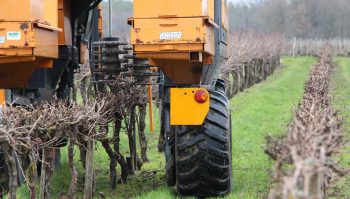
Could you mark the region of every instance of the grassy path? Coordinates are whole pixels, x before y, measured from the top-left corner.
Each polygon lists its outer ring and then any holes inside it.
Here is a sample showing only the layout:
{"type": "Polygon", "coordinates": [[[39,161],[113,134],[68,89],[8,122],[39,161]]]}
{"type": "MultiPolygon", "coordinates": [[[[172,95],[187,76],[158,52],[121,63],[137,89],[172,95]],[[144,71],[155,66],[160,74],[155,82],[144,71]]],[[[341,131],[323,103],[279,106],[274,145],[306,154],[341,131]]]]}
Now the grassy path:
{"type": "MultiPolygon", "coordinates": [[[[231,102],[233,121],[233,172],[234,184],[233,193],[226,198],[256,199],[259,198],[264,198],[268,192],[271,181],[270,170],[273,164],[264,153],[265,136],[269,134],[276,135],[280,135],[286,132],[286,128],[292,116],[292,107],[298,103],[302,96],[303,92],[303,85],[307,77],[311,65],[315,62],[314,58],[308,57],[292,58],[286,57],[282,59],[283,67],[277,71],[265,81],[251,88],[235,97],[231,102]]],[[[113,199],[120,198],[136,198],[133,196],[138,195],[137,199],[166,199],[175,197],[170,189],[165,186],[164,159],[162,154],[157,152],[157,147],[158,133],[146,132],[149,142],[148,151],[150,162],[144,165],[142,171],[131,177],[127,184],[122,185],[118,185],[116,190],[111,191],[109,187],[109,161],[107,156],[100,145],[96,146],[97,150],[95,154],[96,184],[96,198],[99,198],[98,193],[103,192],[107,198],[113,199]]],[[[70,179],[70,175],[67,163],[66,148],[62,152],[62,165],[56,172],[52,184],[52,198],[58,198],[61,192],[68,190],[70,179]]],[[[76,149],[76,163],[79,173],[79,183],[78,190],[80,197],[83,190],[83,170],[78,160],[80,155],[76,149]]],[[[28,193],[24,185],[19,191],[19,198],[27,198],[28,193]]],[[[127,145],[122,144],[121,149],[122,153],[126,155],[127,145]]],[[[125,133],[121,139],[121,143],[128,143],[125,133]]],[[[159,123],[156,123],[156,132],[159,132],[159,123]]],[[[159,121],[157,113],[154,121],[159,121]]]]}
{"type": "MultiPolygon", "coordinates": [[[[345,168],[349,168],[350,162],[350,142],[349,144],[350,136],[350,88],[349,90],[350,82],[350,58],[337,58],[337,66],[333,80],[332,85],[332,89],[334,100],[333,104],[337,110],[339,110],[340,115],[344,118],[344,125],[345,135],[347,143],[346,147],[345,147],[339,157],[340,164],[345,168]]],[[[341,198],[348,198],[350,195],[350,176],[341,179],[341,180],[332,186],[334,186],[330,191],[329,196],[334,199],[341,198]]]]}
{"type": "Polygon", "coordinates": [[[264,152],[265,137],[269,134],[274,135],[281,135],[286,132],[286,128],[292,117],[292,109],[299,101],[302,98],[304,83],[307,78],[311,66],[315,60],[309,57],[294,58],[284,58],[281,63],[287,67],[277,72],[265,82],[257,85],[246,92],[239,95],[232,100],[233,118],[234,123],[233,132],[233,165],[234,169],[233,173],[234,183],[233,195],[229,198],[241,198],[248,199],[265,198],[269,189],[271,182],[271,172],[272,162],[264,152]]]}

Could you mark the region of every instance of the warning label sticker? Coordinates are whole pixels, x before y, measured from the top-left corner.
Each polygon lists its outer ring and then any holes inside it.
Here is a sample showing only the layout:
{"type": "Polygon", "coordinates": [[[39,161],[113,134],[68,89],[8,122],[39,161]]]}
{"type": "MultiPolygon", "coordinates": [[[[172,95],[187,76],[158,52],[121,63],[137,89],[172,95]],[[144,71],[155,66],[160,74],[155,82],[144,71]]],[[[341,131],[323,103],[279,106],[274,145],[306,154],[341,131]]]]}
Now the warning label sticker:
{"type": "Polygon", "coordinates": [[[19,32],[7,32],[7,40],[21,40],[21,33],[19,32]]]}
{"type": "Polygon", "coordinates": [[[5,38],[6,40],[5,36],[0,36],[0,44],[4,44],[5,42],[5,38]]]}
{"type": "Polygon", "coordinates": [[[181,39],[182,37],[182,32],[161,32],[160,35],[160,39],[163,40],[168,40],[177,39],[181,39]]]}

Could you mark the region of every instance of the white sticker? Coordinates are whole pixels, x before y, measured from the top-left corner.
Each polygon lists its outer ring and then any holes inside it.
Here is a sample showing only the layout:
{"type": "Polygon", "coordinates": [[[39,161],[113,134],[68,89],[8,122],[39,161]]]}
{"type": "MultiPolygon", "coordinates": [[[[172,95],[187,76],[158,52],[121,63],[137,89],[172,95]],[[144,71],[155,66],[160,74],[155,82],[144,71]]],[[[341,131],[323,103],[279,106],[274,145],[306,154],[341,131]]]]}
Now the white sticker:
{"type": "Polygon", "coordinates": [[[5,38],[7,37],[3,36],[0,36],[0,44],[4,44],[5,42],[5,38]]]}
{"type": "Polygon", "coordinates": [[[7,40],[21,40],[21,33],[19,32],[7,32],[7,40]]]}
{"type": "Polygon", "coordinates": [[[161,32],[160,35],[160,39],[163,40],[168,40],[177,39],[181,39],[182,37],[182,32],[161,32]]]}

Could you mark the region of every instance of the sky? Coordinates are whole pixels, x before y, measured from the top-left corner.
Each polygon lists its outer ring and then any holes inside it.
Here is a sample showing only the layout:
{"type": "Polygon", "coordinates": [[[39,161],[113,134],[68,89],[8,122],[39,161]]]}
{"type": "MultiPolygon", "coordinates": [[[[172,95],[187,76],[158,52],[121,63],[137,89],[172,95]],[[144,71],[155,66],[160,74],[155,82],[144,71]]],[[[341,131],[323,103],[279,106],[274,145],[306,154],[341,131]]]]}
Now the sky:
{"type": "Polygon", "coordinates": [[[228,1],[236,4],[239,3],[249,3],[253,1],[251,0],[228,0],[228,1]]]}

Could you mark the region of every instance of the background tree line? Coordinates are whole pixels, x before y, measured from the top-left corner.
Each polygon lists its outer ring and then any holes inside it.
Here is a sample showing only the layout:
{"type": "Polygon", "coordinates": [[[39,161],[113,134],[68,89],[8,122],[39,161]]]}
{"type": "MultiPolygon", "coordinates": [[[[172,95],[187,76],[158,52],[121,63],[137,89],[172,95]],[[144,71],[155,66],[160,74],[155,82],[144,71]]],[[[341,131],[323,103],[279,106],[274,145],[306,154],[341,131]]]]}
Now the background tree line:
{"type": "MultiPolygon", "coordinates": [[[[229,11],[231,27],[231,32],[252,31],[266,33],[277,32],[282,33],[287,37],[312,38],[319,38],[350,37],[350,4],[348,0],[256,0],[252,3],[246,4],[237,4],[229,3],[229,11]]],[[[129,27],[126,23],[126,19],[132,16],[132,1],[126,0],[113,0],[113,15],[114,25],[113,29],[115,34],[125,33],[129,33],[129,27]]],[[[104,18],[107,19],[108,7],[107,1],[103,1],[104,18]]],[[[103,25],[107,29],[107,22],[103,25]]]]}
{"type": "Polygon", "coordinates": [[[229,4],[229,10],[231,27],[231,31],[236,32],[252,30],[258,32],[278,32],[283,33],[288,37],[311,38],[323,38],[327,39],[337,37],[350,37],[350,4],[348,0],[257,0],[253,3],[247,4],[229,4]]]}

